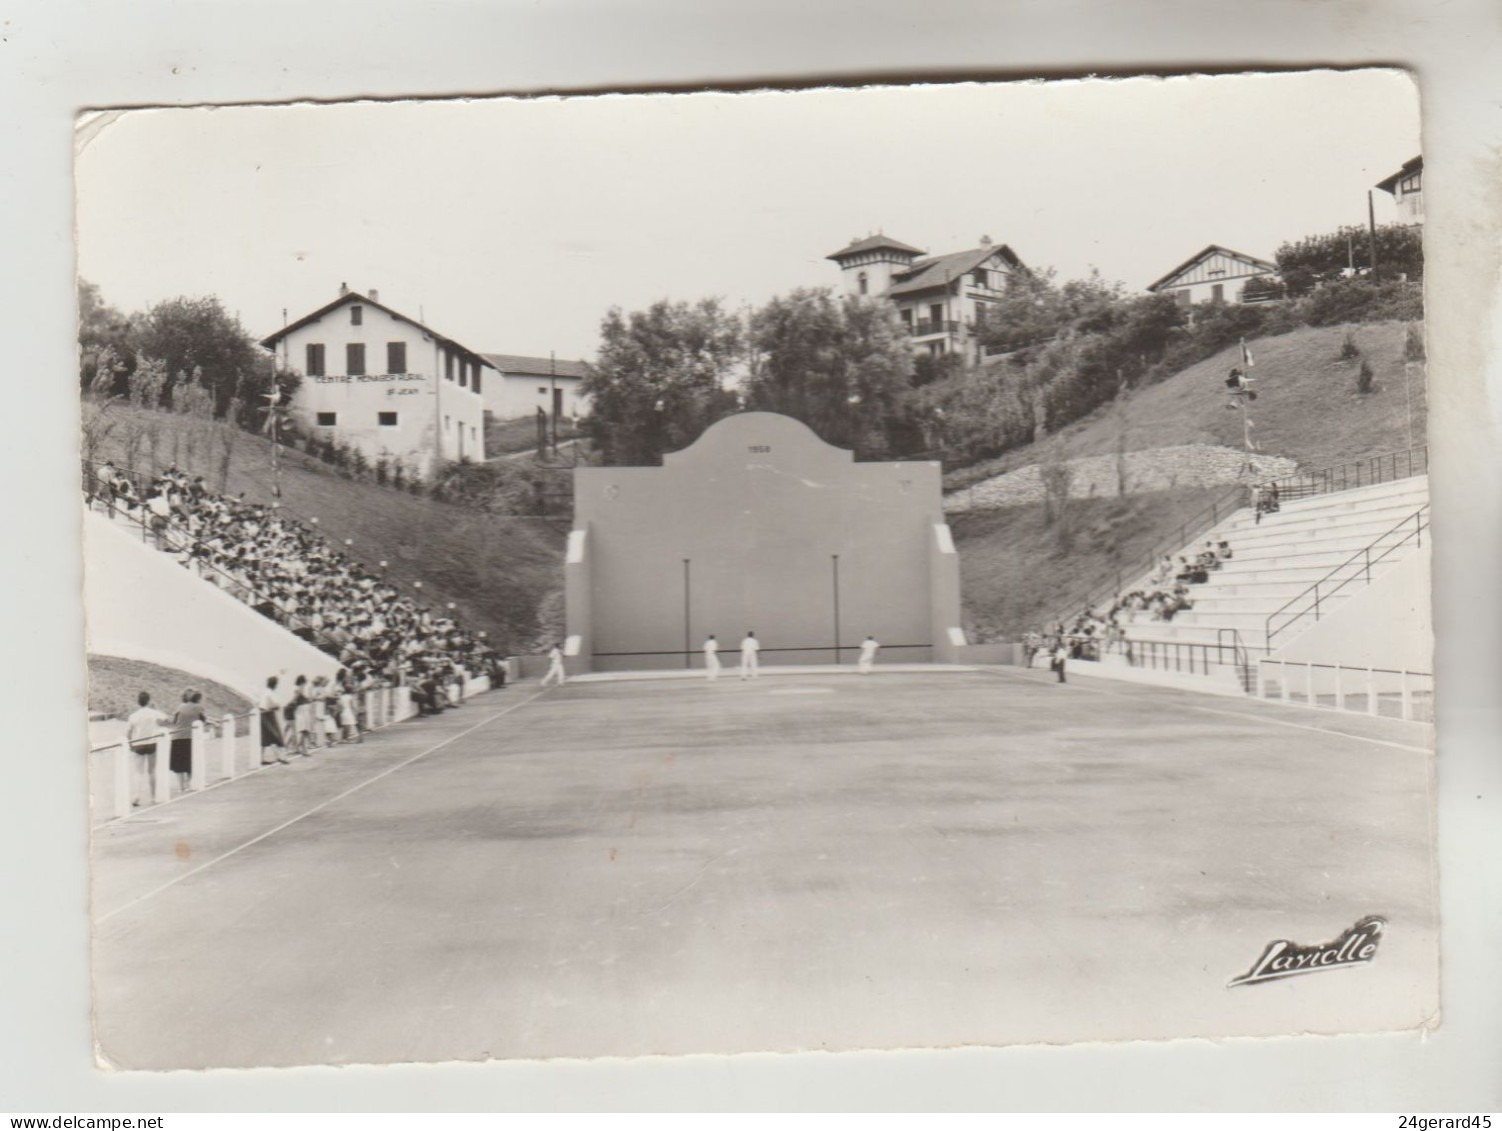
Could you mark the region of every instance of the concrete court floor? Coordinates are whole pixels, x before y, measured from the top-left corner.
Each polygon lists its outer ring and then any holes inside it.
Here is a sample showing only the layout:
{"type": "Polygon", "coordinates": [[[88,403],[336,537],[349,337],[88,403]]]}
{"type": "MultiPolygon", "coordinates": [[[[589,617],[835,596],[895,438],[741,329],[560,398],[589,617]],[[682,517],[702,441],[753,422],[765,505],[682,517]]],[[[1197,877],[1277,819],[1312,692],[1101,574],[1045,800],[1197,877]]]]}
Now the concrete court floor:
{"type": "Polygon", "coordinates": [[[994,669],[969,673],[776,676],[755,681],[578,683],[539,694],[532,683],[479,697],[458,711],[95,830],[95,1018],[102,1057],[118,1068],[214,1067],[773,1050],[914,1047],[1414,1028],[1437,1013],[1437,923],[1427,732],[1414,726],[1078,677],[1060,688],[1046,672],[994,669]],[[1326,942],[1369,913],[1390,921],[1373,964],[1229,990],[1273,939],[1326,942]]]}

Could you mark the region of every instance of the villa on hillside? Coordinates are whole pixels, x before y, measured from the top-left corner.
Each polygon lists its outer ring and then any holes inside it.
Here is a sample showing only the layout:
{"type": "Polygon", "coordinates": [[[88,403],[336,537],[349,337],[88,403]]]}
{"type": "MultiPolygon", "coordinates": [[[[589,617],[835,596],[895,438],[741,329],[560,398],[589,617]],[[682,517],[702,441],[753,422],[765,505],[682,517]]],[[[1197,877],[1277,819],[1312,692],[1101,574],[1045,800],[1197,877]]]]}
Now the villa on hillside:
{"type": "Polygon", "coordinates": [[[1216,245],[1209,245],[1145,288],[1152,293],[1171,294],[1182,306],[1205,302],[1241,302],[1254,300],[1246,294],[1247,283],[1254,279],[1276,280],[1277,266],[1273,263],[1216,245]]]}
{"type": "Polygon", "coordinates": [[[933,256],[900,241],[879,234],[851,241],[846,247],[825,257],[839,265],[847,294],[881,296],[892,302],[916,349],[934,356],[958,355],[971,363],[981,360],[982,350],[975,333],[987,306],[1001,300],[1009,275],[1027,269],[1009,246],[996,244],[984,236],[977,248],[933,256]]]}
{"type": "Polygon", "coordinates": [[[494,378],[487,380],[483,394],[484,409],[497,421],[533,416],[540,408],[554,418],[580,417],[588,411],[588,399],[582,389],[587,364],[583,360],[491,353],[481,355],[496,371],[494,378]]]}
{"type": "Polygon", "coordinates": [[[1421,154],[1405,162],[1401,169],[1380,181],[1374,186],[1394,196],[1400,222],[1422,224],[1424,219],[1422,184],[1423,160],[1421,154]]]}
{"type": "Polygon", "coordinates": [[[375,289],[363,295],[342,285],[337,299],[292,323],[259,343],[276,357],[279,368],[302,372],[303,379],[290,407],[292,418],[301,433],[334,435],[355,447],[370,461],[395,457],[423,476],[440,460],[484,459],[482,390],[495,376],[495,366],[478,353],[379,302],[375,289]]]}

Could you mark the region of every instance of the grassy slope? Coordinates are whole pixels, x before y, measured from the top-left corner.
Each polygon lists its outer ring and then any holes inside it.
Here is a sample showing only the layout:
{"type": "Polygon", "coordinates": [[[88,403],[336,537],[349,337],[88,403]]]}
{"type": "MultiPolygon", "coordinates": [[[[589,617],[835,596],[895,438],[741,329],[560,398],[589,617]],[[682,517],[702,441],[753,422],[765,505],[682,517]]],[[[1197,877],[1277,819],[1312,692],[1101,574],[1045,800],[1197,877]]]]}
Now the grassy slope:
{"type": "Polygon", "coordinates": [[[1042,505],[955,514],[950,520],[960,554],[965,628],[971,641],[1013,640],[1060,612],[1060,603],[1114,581],[1118,565],[1131,563],[1154,548],[1161,537],[1211,503],[1221,489],[1184,488],[1117,499],[1081,499],[1070,503],[1070,521],[1075,536],[1066,550],[1056,530],[1046,524],[1042,505]]]}
{"type": "MultiPolygon", "coordinates": [[[[1149,551],[1220,492],[1187,488],[1115,500],[1078,500],[1071,504],[1079,532],[1069,553],[1061,552],[1056,532],[1046,529],[1041,505],[954,516],[952,523],[961,557],[967,629],[976,640],[1011,639],[1061,611],[1061,603],[1114,579],[1116,563],[1149,551]]],[[[1356,341],[1374,371],[1374,392],[1364,396],[1354,391],[1359,360],[1341,361],[1338,356],[1347,327],[1307,328],[1251,343],[1259,394],[1254,417],[1263,451],[1295,458],[1305,467],[1317,468],[1408,446],[1403,354],[1404,324],[1380,323],[1353,327],[1356,341]]],[[[1128,449],[1139,450],[1198,442],[1241,446],[1241,414],[1225,410],[1223,377],[1237,359],[1234,347],[1133,395],[1128,404],[1128,449]]],[[[1069,457],[1109,454],[1116,450],[1117,426],[1108,407],[1056,433],[1069,457]]],[[[987,465],[947,478],[951,486],[1038,462],[1036,445],[1013,451],[987,465]]],[[[1426,402],[1420,366],[1412,384],[1414,443],[1424,443],[1426,402]]]]}
{"type": "MultiPolygon", "coordinates": [[[[1254,407],[1255,436],[1265,453],[1289,456],[1310,470],[1409,446],[1403,351],[1406,323],[1376,323],[1353,326],[1306,328],[1249,343],[1256,363],[1253,372],[1259,397],[1254,407]],[[1363,396],[1355,391],[1356,374],[1364,357],[1374,371],[1374,391],[1363,396]],[[1338,355],[1347,329],[1352,331],[1363,358],[1343,362],[1338,355]]],[[[1128,451],[1197,443],[1242,447],[1241,414],[1227,410],[1223,378],[1239,360],[1235,346],[1130,396],[1126,406],[1128,451]]],[[[1109,405],[1051,435],[1050,441],[1061,441],[1069,457],[1109,454],[1116,450],[1118,426],[1109,405]]],[[[1033,444],[947,477],[950,486],[968,483],[1039,461],[1033,444]]],[[[1412,382],[1413,444],[1424,443],[1427,407],[1421,365],[1412,382]]]]}
{"type": "MultiPolygon", "coordinates": [[[[537,430],[534,416],[500,421],[487,416],[485,426],[485,451],[487,460],[503,455],[535,450],[537,446],[537,430]]],[[[578,435],[570,420],[559,419],[557,436],[560,443],[578,435]]]]}
{"type": "Polygon", "coordinates": [[[90,713],[99,713],[112,718],[125,718],[136,709],[139,690],[150,691],[154,705],[170,714],[181,700],[182,691],[191,687],[203,692],[203,705],[209,717],[216,719],[226,713],[239,714],[249,710],[251,703],[231,689],[177,670],[143,662],[112,657],[90,656],[88,664],[88,705],[90,713]]]}
{"type": "MultiPolygon", "coordinates": [[[[421,602],[439,609],[452,600],[465,623],[487,632],[492,643],[508,651],[531,651],[539,632],[537,612],[547,595],[562,586],[562,551],[568,523],[491,517],[372,484],[345,479],[328,466],[298,451],[282,450],[283,501],[288,511],[302,518],[318,517],[322,533],[337,540],[352,539],[349,552],[374,570],[386,559],[390,578],[404,588],[422,581],[421,602]]],[[[104,442],[103,451],[123,462],[125,440],[129,430],[154,424],[162,430],[156,456],[162,464],[174,460],[218,487],[218,458],[188,458],[186,437],[204,426],[170,414],[146,412],[118,406],[111,409],[121,421],[104,442]]],[[[235,436],[228,490],[259,502],[270,502],[270,444],[263,439],[241,432],[235,436]]],[[[144,443],[136,461],[143,469],[149,461],[149,450],[144,443]]]]}

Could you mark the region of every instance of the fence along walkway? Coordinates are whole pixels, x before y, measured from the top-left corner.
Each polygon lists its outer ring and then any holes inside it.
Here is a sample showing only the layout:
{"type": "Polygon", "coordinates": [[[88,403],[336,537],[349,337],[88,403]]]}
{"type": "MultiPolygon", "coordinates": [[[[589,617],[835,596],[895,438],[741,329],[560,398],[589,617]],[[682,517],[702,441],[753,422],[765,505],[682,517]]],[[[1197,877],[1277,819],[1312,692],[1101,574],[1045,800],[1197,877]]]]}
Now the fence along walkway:
{"type": "Polygon", "coordinates": [[[1433,677],[1431,673],[1311,662],[1262,659],[1257,664],[1257,697],[1293,705],[1428,723],[1433,723],[1433,677]]]}
{"type": "MultiPolygon", "coordinates": [[[[150,798],[141,797],[142,806],[157,805],[244,777],[262,769],[259,709],[239,714],[226,714],[214,724],[194,723],[191,731],[192,759],[188,793],[173,794],[173,773],[169,770],[170,726],[155,738],[155,767],[150,798]]],[[[132,815],[135,793],[136,754],[126,738],[90,749],[91,791],[97,824],[132,815]],[[95,772],[98,758],[108,767],[102,781],[95,772]]],[[[418,713],[408,685],[368,689],[361,693],[364,723],[362,734],[413,718],[418,713]]],[[[461,671],[461,679],[450,686],[450,702],[462,701],[491,688],[489,677],[461,671]]]]}

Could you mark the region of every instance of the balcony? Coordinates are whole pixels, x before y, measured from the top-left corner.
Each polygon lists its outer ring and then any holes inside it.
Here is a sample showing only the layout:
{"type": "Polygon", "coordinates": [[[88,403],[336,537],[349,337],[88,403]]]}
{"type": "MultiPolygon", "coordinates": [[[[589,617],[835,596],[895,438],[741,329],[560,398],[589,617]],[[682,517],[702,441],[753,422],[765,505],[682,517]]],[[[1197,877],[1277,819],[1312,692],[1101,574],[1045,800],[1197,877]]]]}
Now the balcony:
{"type": "Polygon", "coordinates": [[[956,320],[916,320],[908,328],[912,337],[921,337],[939,334],[957,334],[961,328],[961,323],[956,320]]]}

